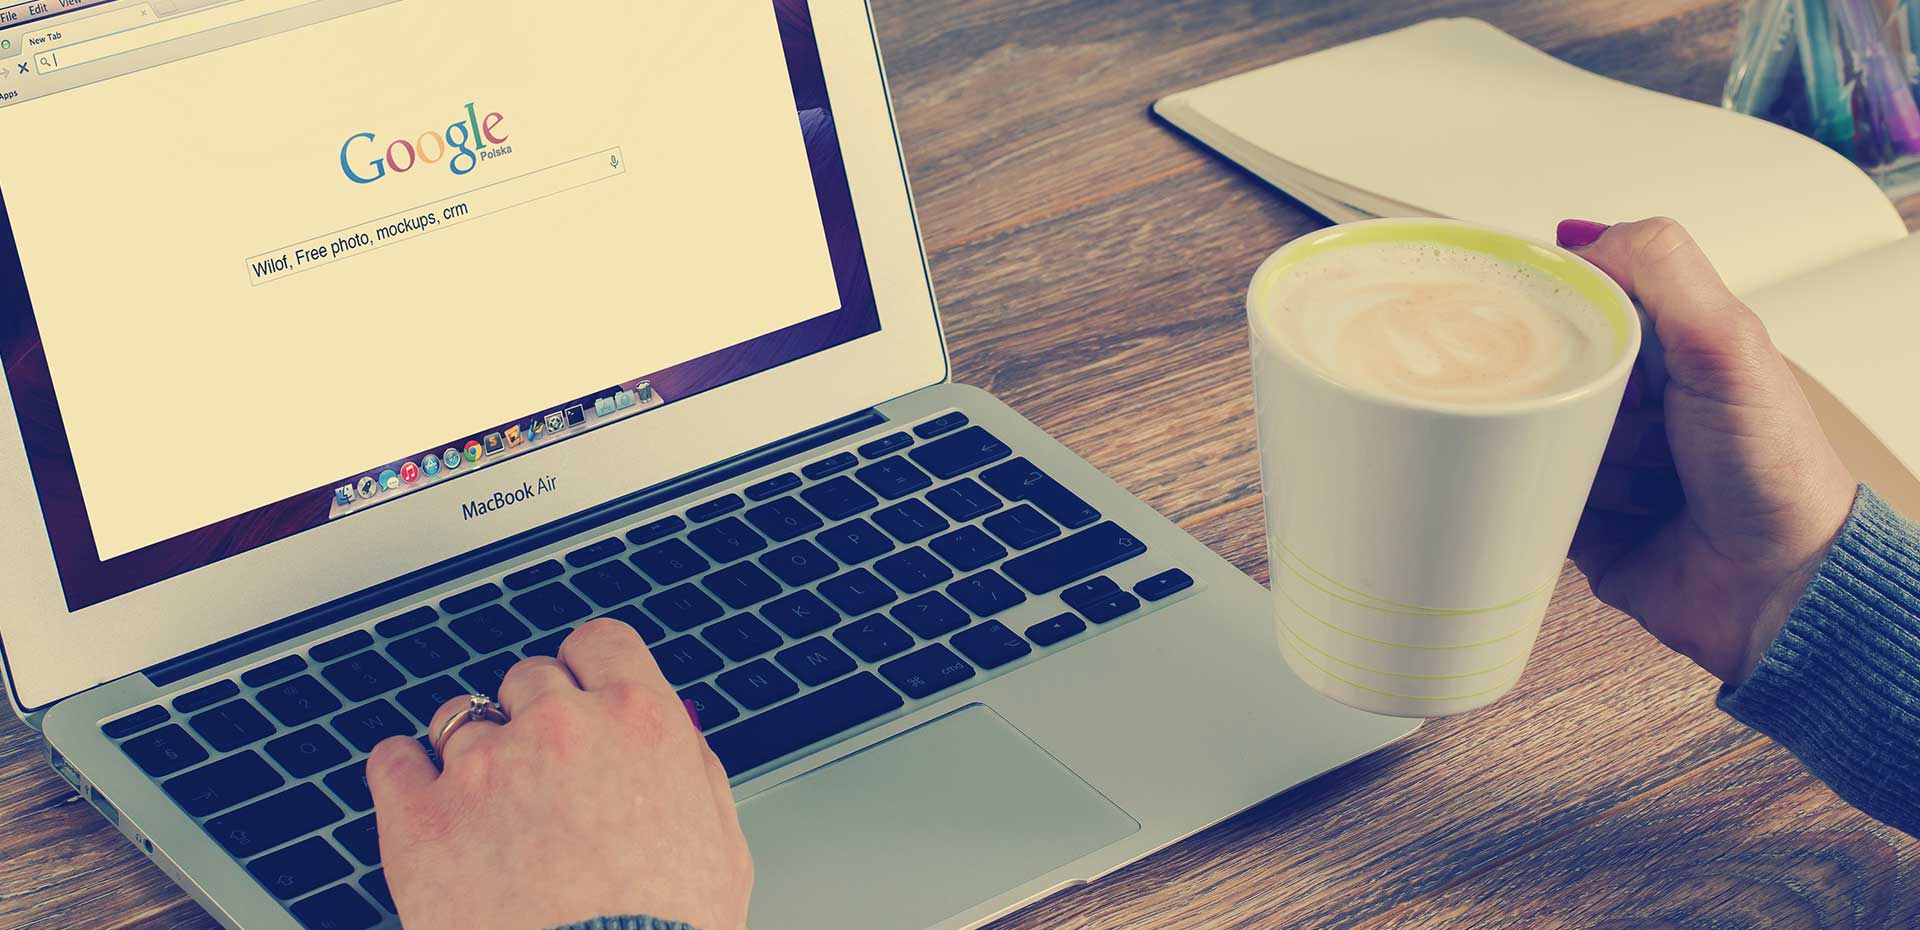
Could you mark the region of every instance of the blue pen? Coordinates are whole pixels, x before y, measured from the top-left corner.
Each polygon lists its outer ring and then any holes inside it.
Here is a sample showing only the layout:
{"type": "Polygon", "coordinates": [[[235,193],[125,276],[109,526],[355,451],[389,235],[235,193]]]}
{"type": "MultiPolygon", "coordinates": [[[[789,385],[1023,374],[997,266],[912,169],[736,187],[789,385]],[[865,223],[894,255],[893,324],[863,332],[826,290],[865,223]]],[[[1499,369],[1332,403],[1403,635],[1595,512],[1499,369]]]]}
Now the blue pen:
{"type": "Polygon", "coordinates": [[[1850,95],[1844,85],[1839,68],[1831,22],[1825,0],[1799,0],[1799,43],[1815,138],[1851,159],[1855,156],[1854,135],[1855,130],[1850,95]]]}
{"type": "Polygon", "coordinates": [[[1724,91],[1723,105],[1742,113],[1760,114],[1773,105],[1780,94],[1794,53],[1791,32],[1793,0],[1750,0],[1744,11],[1734,66],[1724,91]]]}

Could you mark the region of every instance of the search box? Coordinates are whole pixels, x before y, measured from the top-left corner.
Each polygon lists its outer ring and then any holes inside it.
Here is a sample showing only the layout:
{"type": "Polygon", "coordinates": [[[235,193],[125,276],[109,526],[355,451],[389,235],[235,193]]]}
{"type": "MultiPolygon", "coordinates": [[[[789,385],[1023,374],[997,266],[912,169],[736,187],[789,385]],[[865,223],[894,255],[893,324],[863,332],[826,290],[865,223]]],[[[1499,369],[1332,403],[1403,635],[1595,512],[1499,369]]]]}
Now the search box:
{"type": "Polygon", "coordinates": [[[36,72],[45,75],[144,48],[304,6],[315,0],[236,0],[220,6],[185,14],[102,38],[70,44],[47,51],[33,51],[36,72]]]}
{"type": "Polygon", "coordinates": [[[396,243],[429,235],[440,229],[488,216],[626,173],[626,161],[620,148],[616,147],[502,180],[405,211],[375,219],[247,259],[247,274],[251,284],[257,286],[396,243]]]}

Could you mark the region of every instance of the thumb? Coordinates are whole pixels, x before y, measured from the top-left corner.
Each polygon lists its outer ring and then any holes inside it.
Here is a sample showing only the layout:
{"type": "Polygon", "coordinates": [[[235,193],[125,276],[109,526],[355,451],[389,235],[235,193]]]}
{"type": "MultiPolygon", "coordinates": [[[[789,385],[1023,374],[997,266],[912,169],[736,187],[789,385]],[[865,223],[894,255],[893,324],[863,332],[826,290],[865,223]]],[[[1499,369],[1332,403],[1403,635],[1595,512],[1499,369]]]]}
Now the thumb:
{"type": "Polygon", "coordinates": [[[1681,225],[1670,218],[1660,217],[1606,227],[1594,238],[1596,224],[1575,220],[1563,222],[1558,230],[1560,242],[1600,268],[1637,299],[1651,319],[1669,377],[1691,390],[1707,396],[1726,397],[1761,362],[1772,355],[1771,344],[1757,318],[1726,286],[1701,249],[1681,225]]]}
{"type": "Polygon", "coordinates": [[[384,740],[373,748],[367,761],[367,781],[377,809],[384,814],[397,813],[412,805],[412,799],[420,797],[439,777],[439,771],[418,741],[412,738],[396,736],[384,740]]]}

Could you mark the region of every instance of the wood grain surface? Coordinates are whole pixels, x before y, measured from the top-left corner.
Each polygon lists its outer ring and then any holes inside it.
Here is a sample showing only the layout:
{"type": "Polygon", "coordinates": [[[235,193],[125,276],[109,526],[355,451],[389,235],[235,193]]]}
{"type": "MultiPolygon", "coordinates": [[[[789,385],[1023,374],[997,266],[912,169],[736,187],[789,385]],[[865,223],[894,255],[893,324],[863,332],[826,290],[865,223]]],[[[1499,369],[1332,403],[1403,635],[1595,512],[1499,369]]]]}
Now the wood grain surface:
{"type": "MultiPolygon", "coordinates": [[[[958,380],[989,388],[1248,573],[1267,577],[1241,293],[1254,266],[1276,246],[1323,223],[1308,211],[1149,118],[1147,105],[1169,91],[1434,16],[1476,15],[1579,66],[1673,94],[1717,101],[1738,11],[1735,3],[1694,0],[1319,3],[1312,0],[942,0],[873,0],[958,380]]],[[[1003,918],[995,930],[1179,928],[1905,928],[1920,925],[1920,844],[1849,809],[1779,749],[1713,708],[1714,681],[1596,601],[1571,567],[1563,575],[1536,655],[1518,691],[1485,711],[1433,723],[1393,748],[1303,786],[1131,867],[1003,918]]],[[[31,733],[9,717],[0,721],[0,930],[211,930],[215,925],[45,768],[31,733]]],[[[1919,199],[1902,205],[1920,227],[1919,199]]]]}

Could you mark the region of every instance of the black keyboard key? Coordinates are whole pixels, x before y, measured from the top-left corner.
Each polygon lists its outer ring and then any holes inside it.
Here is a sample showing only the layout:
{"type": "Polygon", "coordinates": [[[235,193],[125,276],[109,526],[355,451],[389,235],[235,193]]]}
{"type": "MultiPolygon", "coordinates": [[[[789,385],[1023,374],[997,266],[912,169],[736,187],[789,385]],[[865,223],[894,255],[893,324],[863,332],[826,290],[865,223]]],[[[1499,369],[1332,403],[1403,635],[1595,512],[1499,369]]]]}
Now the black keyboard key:
{"type": "Polygon", "coordinates": [[[843,452],[811,463],[801,469],[803,476],[810,480],[818,480],[850,469],[858,464],[858,458],[851,452],[843,452]]]}
{"type": "Polygon", "coordinates": [[[324,668],[321,675],[350,702],[358,702],[398,687],[405,683],[405,676],[389,662],[377,653],[368,651],[337,662],[324,668]]]}
{"type": "Polygon", "coordinates": [[[923,439],[929,439],[955,430],[969,423],[966,415],[958,411],[954,411],[924,422],[914,427],[913,431],[915,435],[923,439]]]}
{"type": "Polygon", "coordinates": [[[850,478],[842,476],[808,488],[800,493],[807,504],[830,520],[839,521],[868,510],[878,505],[878,498],[850,478]]]}
{"type": "Polygon", "coordinates": [[[347,655],[372,645],[372,636],[363,630],[357,630],[313,647],[309,650],[309,655],[314,661],[324,663],[347,655]]]}
{"type": "Polygon", "coordinates": [[[959,571],[971,571],[996,562],[1008,555],[1008,550],[976,526],[964,526],[957,530],[936,538],[928,543],[930,549],[959,571]]]}
{"type": "Polygon", "coordinates": [[[214,818],[206,823],[205,829],[230,855],[244,860],[296,837],[316,831],[341,819],[344,813],[313,783],[303,783],[214,818]]]}
{"type": "Polygon", "coordinates": [[[884,715],[903,706],[902,698],[869,672],[862,672],[717,732],[707,742],[730,775],[738,775],[884,715]]]}
{"type": "Polygon", "coordinates": [[[346,877],[354,871],[353,867],[321,837],[312,837],[248,863],[247,870],[274,896],[286,902],[298,898],[317,888],[346,877]]]}
{"type": "Polygon", "coordinates": [[[205,817],[273,790],[284,783],[283,777],[256,752],[249,751],[227,757],[172,778],[162,785],[164,791],[188,814],[195,817],[205,817]]]}
{"type": "Polygon", "coordinates": [[[256,695],[256,700],[283,725],[291,727],[303,724],[340,709],[342,702],[309,674],[267,687],[256,695]]]}
{"type": "Polygon", "coordinates": [[[568,565],[578,568],[599,562],[623,552],[626,547],[624,542],[617,537],[610,537],[574,550],[566,554],[565,559],[568,565]]]}
{"type": "Polygon", "coordinates": [[[789,472],[762,481],[746,488],[744,493],[750,501],[763,501],[798,488],[802,483],[799,476],[789,472]]]}
{"type": "Polygon", "coordinates": [[[935,643],[881,666],[880,673],[909,697],[918,699],[929,696],[971,678],[976,674],[974,669],[944,645],[935,643]]]}
{"type": "Polygon", "coordinates": [[[691,584],[683,584],[647,598],[643,603],[647,613],[675,631],[685,631],[719,618],[724,612],[723,608],[702,590],[691,584]]]}
{"type": "Polygon", "coordinates": [[[572,628],[564,628],[538,638],[526,644],[521,651],[527,657],[543,656],[552,658],[558,656],[561,645],[572,632],[572,628]]]}
{"type": "Polygon", "coordinates": [[[693,636],[681,636],[653,648],[652,652],[667,681],[676,687],[706,676],[720,670],[724,664],[719,656],[693,636]]]}
{"type": "Polygon", "coordinates": [[[949,598],[937,591],[930,591],[893,606],[889,612],[892,618],[921,638],[930,640],[965,626],[971,622],[971,618],[949,598]]]}
{"type": "Polygon", "coordinates": [[[377,866],[381,864],[375,816],[370,814],[333,830],[332,836],[338,844],[364,866],[377,866]]]}
{"type": "MultiPolygon", "coordinates": [[[[379,742],[387,737],[412,735],[416,729],[413,723],[387,700],[381,700],[352,708],[332,718],[332,726],[351,744],[362,753],[369,752],[379,742]]],[[[485,694],[497,694],[497,690],[486,690],[485,694]]]]}
{"type": "Polygon", "coordinates": [[[897,599],[898,595],[869,570],[862,568],[857,568],[821,582],[817,587],[818,592],[845,615],[860,615],[879,608],[897,599]]]}
{"type": "Polygon", "coordinates": [[[1026,641],[996,620],[990,620],[954,635],[949,643],[982,669],[993,669],[1028,655],[1033,650],[1026,641]]]}
{"type": "Polygon", "coordinates": [[[1133,592],[1148,601],[1158,601],[1193,586],[1193,580],[1189,574],[1177,568],[1159,573],[1136,584],[1133,592]]]}
{"type": "Polygon", "coordinates": [[[725,564],[760,551],[767,546],[767,542],[737,517],[729,517],[723,520],[696,529],[689,534],[691,542],[716,563],[725,564]]]}
{"type": "Polygon", "coordinates": [[[1122,591],[1088,604],[1082,605],[1077,608],[1085,618],[1095,623],[1105,623],[1138,609],[1141,603],[1135,595],[1122,591]]]}
{"type": "Polygon", "coordinates": [[[170,718],[170,714],[164,706],[153,705],[134,713],[106,723],[101,726],[103,734],[112,739],[121,739],[152,727],[170,718]]]}
{"type": "Polygon", "coordinates": [[[858,446],[858,451],[862,458],[875,459],[909,446],[913,443],[913,438],[904,432],[897,432],[858,446]]]}
{"type": "Polygon", "coordinates": [[[973,426],[925,444],[909,453],[914,462],[943,480],[971,471],[1011,455],[1012,449],[981,427],[973,426]]]}
{"type": "Polygon", "coordinates": [[[587,617],[592,611],[588,604],[563,584],[555,582],[514,597],[510,602],[514,610],[540,630],[550,630],[587,617]]]}
{"type": "Polygon", "coordinates": [[[705,576],[701,583],[708,591],[734,609],[744,609],[782,593],[781,584],[752,562],[741,562],[718,570],[705,576]]]}
{"type": "MultiPolygon", "coordinates": [[[[942,583],[953,577],[953,571],[922,548],[914,547],[878,560],[874,566],[878,573],[895,587],[908,594],[913,594],[942,583]]],[[[848,613],[858,613],[862,611],[849,609],[848,613]]]]}
{"type": "Polygon", "coordinates": [[[950,526],[947,520],[921,500],[909,499],[874,512],[872,519],[875,524],[902,543],[911,543],[945,530],[950,526]]]}
{"type": "Polygon", "coordinates": [[[249,687],[259,688],[295,675],[306,668],[306,660],[298,655],[289,655],[249,670],[240,675],[242,682],[249,687]]]}
{"type": "Polygon", "coordinates": [[[1070,529],[1088,525],[1100,519],[1100,513],[1081,498],[1041,471],[1025,458],[1017,458],[988,469],[981,476],[983,481],[1001,496],[1011,501],[1030,503],[1057,522],[1070,529]]]}
{"type": "Polygon", "coordinates": [[[269,741],[265,745],[266,752],[296,779],[306,778],[346,762],[351,757],[345,747],[318,725],[312,725],[269,741]]]}
{"type": "Polygon", "coordinates": [[[739,509],[744,506],[744,502],[738,495],[729,494],[692,506],[687,512],[687,517],[697,522],[704,522],[739,509]]]}
{"type": "Polygon", "coordinates": [[[402,690],[396,695],[396,699],[407,712],[423,726],[431,725],[434,713],[447,701],[468,695],[469,690],[448,676],[442,675],[402,690]]]}
{"type": "Polygon", "coordinates": [[[505,576],[503,581],[507,588],[514,591],[523,591],[558,577],[564,573],[564,567],[556,560],[547,560],[515,571],[505,576]]]}
{"type": "MultiPolygon", "coordinates": [[[[443,599],[439,603],[440,609],[448,615],[458,615],[492,602],[500,598],[503,592],[497,584],[486,583],[443,599]]],[[[382,635],[391,636],[403,631],[390,633],[376,628],[382,635]]]]}
{"type": "Polygon", "coordinates": [[[856,519],[830,527],[818,534],[815,540],[841,562],[850,565],[856,565],[888,552],[894,548],[894,544],[889,538],[863,519],[856,519]]]}
{"type": "Polygon", "coordinates": [[[471,655],[442,629],[430,628],[391,642],[386,647],[386,653],[416,678],[434,674],[466,661],[471,655]]]}
{"type": "Polygon", "coordinates": [[[1068,606],[1077,608],[1103,600],[1121,591],[1120,585],[1103,575],[1066,587],[1060,591],[1059,596],[1068,606]]]}
{"type": "Polygon", "coordinates": [[[674,515],[654,520],[628,532],[627,541],[634,546],[642,546],[676,534],[685,528],[687,524],[681,517],[674,515]]]}
{"type": "Polygon", "coordinates": [[[353,810],[360,811],[372,810],[373,803],[366,775],[366,760],[359,760],[328,774],[323,780],[327,787],[353,810]]]}
{"type": "Polygon", "coordinates": [[[494,604],[472,613],[456,618],[449,623],[449,630],[478,654],[485,655],[522,641],[532,634],[529,628],[501,605],[494,604]]]}
{"type": "Polygon", "coordinates": [[[853,671],[857,666],[852,658],[826,638],[816,637],[805,642],[784,649],[775,656],[776,661],[803,684],[810,686],[818,686],[853,671]]]}
{"type": "Polygon", "coordinates": [[[657,584],[672,585],[701,574],[710,568],[710,563],[683,540],[672,539],[635,553],[629,560],[657,584]]]}
{"type": "Polygon", "coordinates": [[[824,523],[820,516],[809,509],[794,497],[783,497],[747,510],[745,518],[763,534],[777,543],[792,540],[820,528],[824,523]]]}
{"type": "Polygon", "coordinates": [[[208,758],[208,751],[177,725],[169,725],[129,740],[121,745],[123,750],[148,776],[156,778],[171,774],[208,758]]]}
{"type": "Polygon", "coordinates": [[[1063,613],[1054,617],[1028,627],[1026,634],[1035,644],[1043,647],[1052,645],[1078,634],[1086,629],[1086,623],[1073,613],[1063,613]]]}
{"type": "Polygon", "coordinates": [[[778,647],[783,643],[782,637],[752,614],[742,614],[708,626],[701,634],[704,640],[735,662],[742,662],[778,647]]]}
{"type": "Polygon", "coordinates": [[[360,883],[362,889],[389,913],[397,914],[397,909],[394,903],[384,875],[384,870],[376,870],[361,878],[360,883]]]}
{"type": "Polygon", "coordinates": [[[612,607],[634,599],[650,591],[652,586],[624,562],[614,561],[593,566],[573,575],[570,582],[601,608],[612,607]]]}
{"type": "Polygon", "coordinates": [[[964,478],[933,490],[926,495],[927,500],[954,521],[963,523],[1001,508],[1003,504],[997,497],[972,478],[964,478]]]}
{"type": "Polygon", "coordinates": [[[988,570],[967,577],[947,586],[946,592],[976,616],[981,617],[993,616],[1024,602],[1027,596],[996,571],[988,570]]]}
{"type": "Polygon", "coordinates": [[[471,692],[488,696],[497,696],[499,692],[499,685],[513,665],[520,660],[512,652],[499,654],[464,667],[458,674],[459,679],[466,685],[471,692]]]}
{"type": "Polygon", "coordinates": [[[708,684],[700,683],[677,692],[682,701],[692,702],[702,732],[716,728],[738,718],[740,712],[716,690],[708,684]]]}
{"type": "Polygon", "coordinates": [[[758,710],[798,693],[798,686],[766,659],[758,659],[723,673],[715,679],[719,687],[748,710],[758,710]]]}
{"type": "Polygon", "coordinates": [[[914,645],[914,639],[890,620],[879,614],[875,614],[849,623],[833,632],[833,637],[865,662],[876,662],[900,653],[914,645]]]}
{"type": "Polygon", "coordinates": [[[841,615],[811,590],[801,590],[789,594],[762,605],[759,611],[761,617],[790,637],[797,639],[831,627],[839,621],[841,615]]]}
{"type": "Polygon", "coordinates": [[[989,517],[982,524],[987,531],[1013,549],[1023,550],[1060,535],[1060,528],[1031,505],[1022,504],[1012,509],[989,517]]]}
{"type": "Polygon", "coordinates": [[[291,905],[289,909],[305,930],[366,930],[382,922],[382,916],[349,886],[343,884],[331,888],[291,905]]]}
{"type": "Polygon", "coordinates": [[[607,612],[607,616],[632,626],[648,646],[666,639],[666,631],[635,605],[627,604],[607,612]]]}
{"type": "Polygon", "coordinates": [[[235,700],[195,715],[188,722],[193,731],[219,752],[231,751],[272,734],[276,728],[258,709],[244,700],[235,700]]]}
{"type": "Polygon", "coordinates": [[[870,490],[888,500],[896,500],[930,486],[934,480],[904,457],[896,455],[865,466],[855,472],[855,477],[870,490]]]}
{"type": "Polygon", "coordinates": [[[186,715],[239,695],[239,686],[231,680],[221,680],[182,695],[172,701],[172,708],[177,713],[186,715]]]}
{"type": "Polygon", "coordinates": [[[830,575],[839,569],[838,564],[810,540],[798,540],[760,556],[758,562],[789,587],[799,587],[830,575]]]}
{"type": "Polygon", "coordinates": [[[1001,566],[1006,575],[1034,594],[1045,593],[1122,563],[1147,552],[1145,544],[1112,522],[1104,522],[1011,559],[1001,566]]]}

